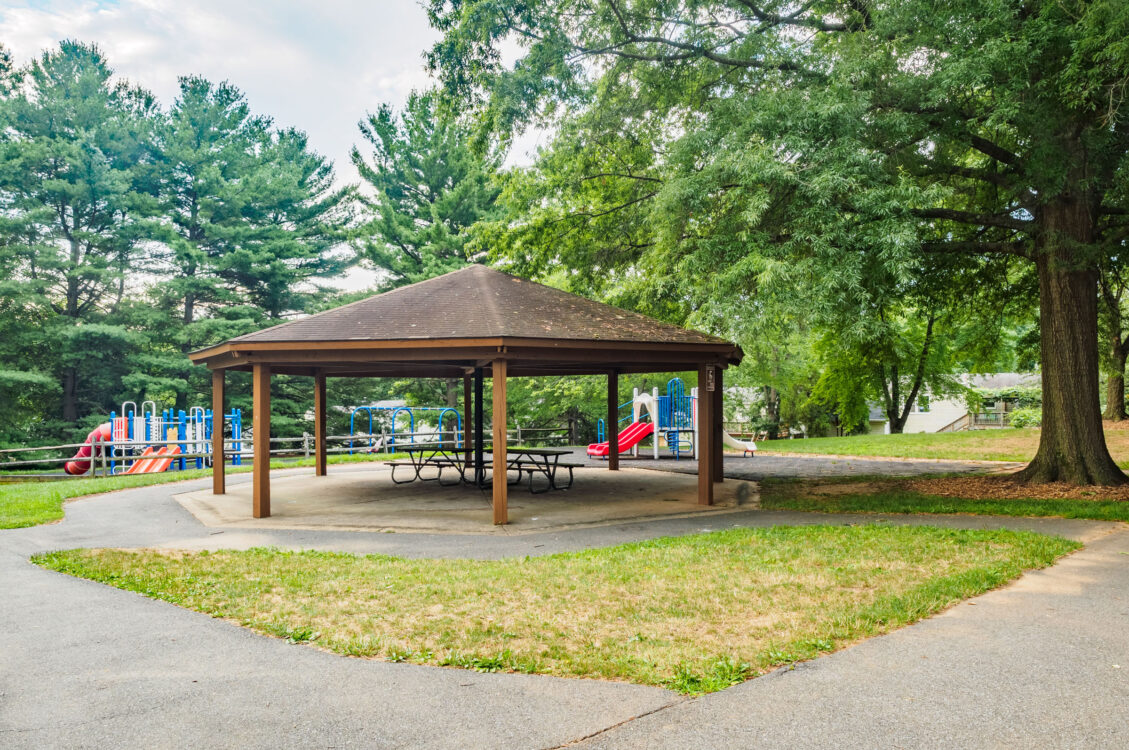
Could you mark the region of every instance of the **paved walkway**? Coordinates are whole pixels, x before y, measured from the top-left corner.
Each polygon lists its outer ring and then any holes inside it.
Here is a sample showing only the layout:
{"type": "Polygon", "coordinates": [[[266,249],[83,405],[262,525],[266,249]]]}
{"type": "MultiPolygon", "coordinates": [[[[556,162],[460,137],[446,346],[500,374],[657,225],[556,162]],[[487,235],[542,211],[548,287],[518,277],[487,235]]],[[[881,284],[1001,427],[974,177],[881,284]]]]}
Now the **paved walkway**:
{"type": "MultiPolygon", "coordinates": [[[[875,458],[813,455],[769,455],[762,453],[748,457],[727,453],[725,457],[725,477],[757,481],[767,478],[788,479],[818,479],[838,477],[875,476],[919,476],[929,474],[963,474],[1020,470],[1027,464],[1013,462],[875,458]]],[[[641,449],[639,457],[621,456],[620,466],[655,469],[683,473],[697,474],[697,461],[687,456],[676,460],[669,456],[653,459],[647,451],[641,449]]],[[[605,461],[588,458],[584,448],[575,447],[572,460],[580,459],[600,465],[606,465],[605,461]]]]}
{"type": "Polygon", "coordinates": [[[665,690],[607,682],[473,672],[345,658],[249,633],[240,627],[137,595],[39,569],[26,561],[36,551],[86,546],[244,547],[263,544],[427,556],[495,557],[546,553],[728,526],[785,523],[859,523],[862,517],[752,511],[710,519],[676,519],[519,536],[396,534],[241,530],[219,534],[201,525],[170,496],[206,482],[128,491],[72,502],[64,523],[0,533],[0,747],[139,747],[553,747],[581,741],[595,747],[1049,747],[1122,747],[1129,744],[1129,628],[1129,534],[1116,524],[1040,519],[887,517],[888,522],[1039,529],[1089,541],[1088,547],[1059,565],[910,628],[701,699],[686,700],[665,690]]]}

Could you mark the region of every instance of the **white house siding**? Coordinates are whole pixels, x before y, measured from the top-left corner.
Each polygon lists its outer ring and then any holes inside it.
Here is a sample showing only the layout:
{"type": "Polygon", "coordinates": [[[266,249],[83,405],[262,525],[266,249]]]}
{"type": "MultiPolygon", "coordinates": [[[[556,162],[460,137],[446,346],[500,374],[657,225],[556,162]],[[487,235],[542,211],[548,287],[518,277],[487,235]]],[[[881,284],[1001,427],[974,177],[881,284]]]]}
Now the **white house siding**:
{"type": "MultiPolygon", "coordinates": [[[[927,412],[914,412],[909,415],[903,430],[906,433],[937,432],[968,413],[967,403],[964,396],[948,398],[931,401],[927,412]]],[[[1037,387],[1040,382],[1039,374],[1021,373],[966,374],[959,377],[964,386],[973,388],[1000,389],[1019,387],[1037,387]]],[[[889,433],[888,423],[880,409],[872,408],[870,419],[870,433],[889,433]]]]}
{"type": "Polygon", "coordinates": [[[940,399],[930,403],[930,409],[926,412],[913,412],[907,418],[903,431],[907,433],[936,432],[968,413],[967,406],[963,399],[959,400],[951,399],[940,399]]]}

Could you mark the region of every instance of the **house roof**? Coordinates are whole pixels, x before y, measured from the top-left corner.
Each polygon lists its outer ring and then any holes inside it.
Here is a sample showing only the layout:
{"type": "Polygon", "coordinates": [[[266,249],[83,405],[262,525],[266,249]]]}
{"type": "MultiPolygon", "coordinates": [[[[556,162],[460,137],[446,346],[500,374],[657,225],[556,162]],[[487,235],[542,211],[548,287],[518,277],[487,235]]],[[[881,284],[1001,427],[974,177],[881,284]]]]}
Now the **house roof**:
{"type": "Polygon", "coordinates": [[[320,373],[361,376],[420,376],[453,377],[475,367],[490,368],[492,360],[507,359],[512,374],[577,374],[606,372],[612,369],[624,372],[677,371],[711,363],[721,367],[739,362],[743,355],[738,346],[715,336],[671,324],[510,275],[482,265],[472,266],[323,312],[235,338],[189,355],[193,361],[215,369],[247,369],[255,364],[269,364],[279,373],[302,374],[320,373]]]}
{"type": "Polygon", "coordinates": [[[505,338],[672,343],[727,344],[721,338],[663,322],[476,264],[434,278],[379,294],[347,305],[232,339],[231,342],[301,342],[505,338]]]}
{"type": "Polygon", "coordinates": [[[1041,377],[1039,373],[987,373],[983,374],[967,374],[962,376],[963,383],[970,387],[995,390],[1000,389],[1031,387],[1038,387],[1041,383],[1041,377]]]}

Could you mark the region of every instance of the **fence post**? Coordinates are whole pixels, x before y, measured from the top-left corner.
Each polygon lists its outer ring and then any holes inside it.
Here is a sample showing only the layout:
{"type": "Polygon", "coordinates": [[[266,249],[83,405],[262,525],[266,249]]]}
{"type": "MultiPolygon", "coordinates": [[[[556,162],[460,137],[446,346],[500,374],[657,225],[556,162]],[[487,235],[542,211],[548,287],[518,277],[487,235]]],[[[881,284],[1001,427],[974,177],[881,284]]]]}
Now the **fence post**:
{"type": "Polygon", "coordinates": [[[309,458],[309,434],[304,431],[302,440],[303,450],[303,454],[304,458],[309,458]]]}
{"type": "Polygon", "coordinates": [[[98,461],[100,454],[100,450],[99,446],[100,442],[100,435],[96,435],[91,442],[91,449],[89,469],[92,478],[98,478],[98,461]]]}

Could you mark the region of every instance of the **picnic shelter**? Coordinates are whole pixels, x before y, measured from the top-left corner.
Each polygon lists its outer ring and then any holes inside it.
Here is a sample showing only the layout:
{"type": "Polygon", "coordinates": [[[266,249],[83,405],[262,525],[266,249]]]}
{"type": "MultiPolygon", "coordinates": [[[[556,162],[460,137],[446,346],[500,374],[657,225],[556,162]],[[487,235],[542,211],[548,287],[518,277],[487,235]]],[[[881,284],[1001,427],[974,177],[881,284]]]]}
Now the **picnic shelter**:
{"type": "MultiPolygon", "coordinates": [[[[326,476],[326,378],[385,377],[462,378],[464,389],[464,443],[467,465],[483,466],[484,436],[483,379],[492,380],[492,454],[507,455],[507,381],[510,377],[603,375],[607,377],[608,470],[619,470],[617,435],[620,374],[697,370],[699,382],[698,504],[712,505],[714,483],[723,481],[722,408],[723,371],[743,358],[740,348],[731,342],[503,273],[481,264],[469,267],[236,338],[192,353],[191,360],[212,370],[213,414],[224,413],[226,371],[251,371],[253,398],[252,444],[253,448],[252,515],[256,518],[270,517],[270,386],[272,374],[313,377],[315,476],[326,476]]],[[[495,525],[508,522],[506,461],[492,463],[492,510],[495,525]]],[[[213,494],[225,494],[225,460],[213,461],[213,494]]],[[[223,429],[213,430],[213,456],[225,455],[223,429]]]]}

